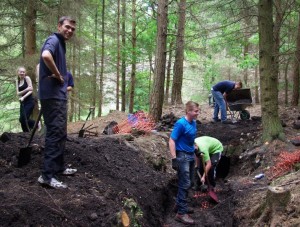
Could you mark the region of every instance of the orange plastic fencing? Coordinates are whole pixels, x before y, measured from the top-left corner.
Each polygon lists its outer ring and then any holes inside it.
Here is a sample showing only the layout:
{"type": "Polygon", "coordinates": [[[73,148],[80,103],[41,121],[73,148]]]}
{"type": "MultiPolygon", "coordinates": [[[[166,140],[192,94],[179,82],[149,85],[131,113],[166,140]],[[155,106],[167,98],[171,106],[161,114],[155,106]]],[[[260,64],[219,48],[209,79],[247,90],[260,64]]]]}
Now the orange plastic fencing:
{"type": "Polygon", "coordinates": [[[272,167],[267,171],[267,175],[270,180],[281,176],[289,172],[293,169],[294,164],[300,162],[300,150],[293,152],[288,152],[284,151],[279,154],[275,161],[276,161],[275,165],[272,167]]]}
{"type": "Polygon", "coordinates": [[[154,129],[156,124],[155,123],[155,122],[150,115],[142,111],[139,111],[135,113],[130,115],[129,115],[127,119],[121,122],[117,125],[113,127],[113,131],[115,134],[130,133],[132,132],[132,129],[134,129],[138,131],[143,131],[141,132],[147,133],[154,129]]]}

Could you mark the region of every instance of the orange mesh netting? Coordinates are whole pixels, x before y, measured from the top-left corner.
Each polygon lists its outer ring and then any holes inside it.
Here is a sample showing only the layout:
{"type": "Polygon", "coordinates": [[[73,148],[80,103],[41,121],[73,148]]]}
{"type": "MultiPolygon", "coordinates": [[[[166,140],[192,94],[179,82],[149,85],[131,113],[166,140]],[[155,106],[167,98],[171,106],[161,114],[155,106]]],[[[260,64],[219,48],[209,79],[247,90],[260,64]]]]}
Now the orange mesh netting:
{"type": "Polygon", "coordinates": [[[137,130],[137,131],[141,131],[146,133],[149,132],[154,129],[156,124],[150,115],[142,111],[137,111],[136,113],[132,114],[129,115],[127,119],[121,122],[117,125],[113,127],[113,132],[116,134],[127,133],[131,133],[133,128],[137,130]]]}
{"type": "Polygon", "coordinates": [[[276,159],[276,164],[267,171],[268,178],[271,179],[279,177],[292,170],[294,164],[300,162],[300,150],[293,152],[284,152],[286,151],[281,152],[277,158],[276,159]]]}

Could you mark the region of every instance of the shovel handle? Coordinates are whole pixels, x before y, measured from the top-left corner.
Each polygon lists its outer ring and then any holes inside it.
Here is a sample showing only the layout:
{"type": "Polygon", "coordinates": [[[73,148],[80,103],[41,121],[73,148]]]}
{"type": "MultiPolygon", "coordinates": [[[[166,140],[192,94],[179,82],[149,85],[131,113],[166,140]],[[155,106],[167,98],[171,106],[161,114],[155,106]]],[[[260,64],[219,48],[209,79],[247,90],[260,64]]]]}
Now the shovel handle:
{"type": "Polygon", "coordinates": [[[88,116],[87,117],[81,129],[82,130],[83,130],[85,125],[91,114],[95,108],[96,107],[90,107],[88,116]]]}
{"type": "Polygon", "coordinates": [[[27,147],[29,147],[32,141],[34,135],[38,126],[38,124],[41,118],[42,112],[40,109],[38,116],[36,120],[33,128],[31,134],[30,139],[28,143],[27,147]]]}

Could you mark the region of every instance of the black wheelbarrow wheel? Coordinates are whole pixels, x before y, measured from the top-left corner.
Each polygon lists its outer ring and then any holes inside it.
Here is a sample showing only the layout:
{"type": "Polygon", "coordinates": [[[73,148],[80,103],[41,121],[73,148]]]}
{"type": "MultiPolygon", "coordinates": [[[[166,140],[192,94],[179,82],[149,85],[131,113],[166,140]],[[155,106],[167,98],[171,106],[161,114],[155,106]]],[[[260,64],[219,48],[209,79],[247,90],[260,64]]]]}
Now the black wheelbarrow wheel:
{"type": "Polygon", "coordinates": [[[245,110],[241,110],[243,111],[240,111],[240,116],[241,120],[246,120],[250,119],[250,115],[249,111],[245,110]]]}

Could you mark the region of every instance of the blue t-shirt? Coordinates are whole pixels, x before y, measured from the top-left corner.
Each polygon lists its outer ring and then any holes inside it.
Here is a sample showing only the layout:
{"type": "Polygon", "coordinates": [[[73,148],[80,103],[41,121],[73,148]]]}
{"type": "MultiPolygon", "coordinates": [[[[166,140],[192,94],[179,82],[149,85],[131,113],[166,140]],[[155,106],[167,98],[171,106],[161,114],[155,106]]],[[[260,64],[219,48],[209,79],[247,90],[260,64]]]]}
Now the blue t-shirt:
{"type": "Polygon", "coordinates": [[[74,83],[72,74],[68,71],[67,73],[68,83],[67,81],[67,86],[69,86],[74,87],[74,83]]]}
{"type": "Polygon", "coordinates": [[[171,138],[175,141],[176,150],[181,151],[189,152],[193,153],[194,151],[194,141],[196,137],[197,128],[196,127],[196,121],[194,120],[191,122],[188,121],[183,117],[177,121],[174,126],[174,128],[171,134],[171,138]]]}
{"type": "Polygon", "coordinates": [[[52,99],[67,100],[67,81],[68,81],[67,77],[66,56],[65,58],[66,50],[65,41],[63,36],[58,33],[54,33],[48,37],[43,46],[41,50],[41,54],[44,50],[48,50],[52,55],[56,65],[65,82],[63,85],[57,79],[50,77],[53,73],[50,70],[46,65],[42,57],[40,58],[39,79],[39,99],[52,99]]]}
{"type": "Polygon", "coordinates": [[[213,90],[216,91],[218,91],[222,93],[222,94],[227,93],[227,94],[233,90],[235,86],[235,82],[234,81],[224,80],[226,81],[222,81],[213,86],[213,90]]]}

